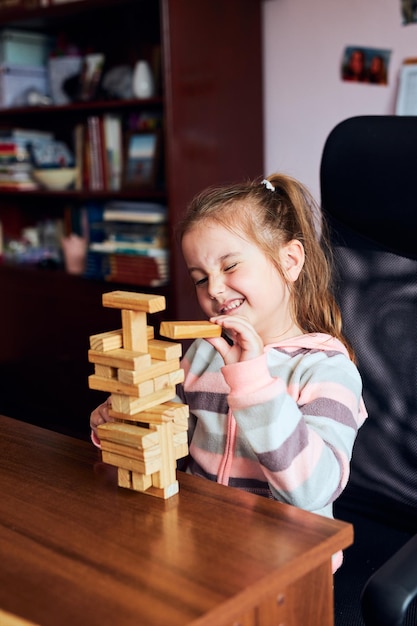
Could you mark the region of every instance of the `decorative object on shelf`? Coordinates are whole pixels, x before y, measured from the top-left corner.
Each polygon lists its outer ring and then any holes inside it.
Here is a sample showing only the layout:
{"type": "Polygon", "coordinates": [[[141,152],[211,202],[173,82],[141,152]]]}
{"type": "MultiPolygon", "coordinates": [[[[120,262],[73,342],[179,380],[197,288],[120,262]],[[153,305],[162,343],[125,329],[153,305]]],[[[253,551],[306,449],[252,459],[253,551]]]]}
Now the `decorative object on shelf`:
{"type": "Polygon", "coordinates": [[[154,81],[152,72],[149,63],[144,60],[139,60],[135,66],[133,74],[133,93],[138,98],[150,98],[154,96],[154,81]]]}
{"type": "Polygon", "coordinates": [[[61,105],[70,103],[73,99],[67,92],[65,89],[65,82],[70,79],[80,75],[82,63],[82,57],[73,55],[71,56],[51,57],[48,62],[48,69],[50,93],[55,105],[61,105]]]}
{"type": "Polygon", "coordinates": [[[74,166],[74,156],[65,143],[53,139],[49,141],[35,142],[29,144],[29,151],[33,164],[36,169],[43,168],[70,168],[74,166]]]}
{"type": "Polygon", "coordinates": [[[82,275],[85,270],[87,250],[88,243],[86,238],[73,233],[61,239],[64,261],[65,269],[69,274],[78,275],[82,275]]]}
{"type": "Polygon", "coordinates": [[[92,101],[96,96],[102,76],[102,74],[105,58],[104,54],[98,53],[84,55],[79,80],[79,99],[82,101],[92,101]]]}
{"type": "Polygon", "coordinates": [[[52,190],[64,190],[69,188],[74,184],[78,170],[74,167],[68,168],[64,167],[62,168],[50,168],[32,169],[32,175],[35,181],[44,188],[52,190]]]}
{"type": "Polygon", "coordinates": [[[27,66],[7,64],[0,64],[0,108],[2,109],[30,104],[27,102],[28,92],[36,93],[42,98],[48,96],[49,89],[47,71],[45,67],[35,66],[27,66]]]}
{"type": "Polygon", "coordinates": [[[53,44],[53,38],[43,33],[35,32],[30,32],[19,29],[3,29],[0,33],[0,63],[8,65],[9,64],[21,66],[41,67],[45,67],[47,62],[49,52],[53,44]]]}
{"type": "Polygon", "coordinates": [[[131,67],[127,65],[117,66],[110,69],[104,73],[101,85],[103,91],[109,98],[118,99],[125,99],[125,100],[133,98],[133,71],[131,67]]]}
{"type": "Polygon", "coordinates": [[[126,140],[126,152],[123,183],[125,187],[131,187],[135,188],[146,187],[155,187],[156,182],[160,143],[160,133],[157,131],[138,131],[129,133],[126,140]]]}

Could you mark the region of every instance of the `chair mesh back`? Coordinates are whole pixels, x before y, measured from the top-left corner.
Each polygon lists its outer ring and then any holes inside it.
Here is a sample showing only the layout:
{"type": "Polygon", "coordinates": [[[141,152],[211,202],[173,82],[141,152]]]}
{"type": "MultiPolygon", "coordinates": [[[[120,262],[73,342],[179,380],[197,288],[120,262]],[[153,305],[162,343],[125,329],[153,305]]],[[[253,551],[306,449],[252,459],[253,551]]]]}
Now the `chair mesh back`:
{"type": "Polygon", "coordinates": [[[417,507],[417,118],[403,118],[387,116],[365,116],[348,120],[334,129],[327,140],[321,166],[322,207],[330,222],[337,270],[337,298],[342,310],[345,333],[353,345],[364,384],[364,397],[369,415],[357,438],[352,461],[351,483],[399,502],[417,507]]]}

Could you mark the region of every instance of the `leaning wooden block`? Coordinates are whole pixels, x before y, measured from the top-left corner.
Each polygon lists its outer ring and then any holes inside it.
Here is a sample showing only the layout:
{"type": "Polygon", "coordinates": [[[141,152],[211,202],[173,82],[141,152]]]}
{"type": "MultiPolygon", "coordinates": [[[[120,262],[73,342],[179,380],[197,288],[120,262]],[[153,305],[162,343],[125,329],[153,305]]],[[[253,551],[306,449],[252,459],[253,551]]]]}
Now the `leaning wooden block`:
{"type": "Polygon", "coordinates": [[[154,313],[164,311],[166,307],[166,301],[164,296],[123,291],[115,291],[103,294],[102,299],[103,306],[111,308],[124,309],[128,309],[136,311],[141,311],[147,313],[154,313]]]}
{"type": "Polygon", "coordinates": [[[222,329],[219,325],[206,321],[184,321],[182,322],[162,322],[160,326],[160,334],[165,337],[172,339],[188,339],[200,337],[205,338],[221,336],[222,329]]]}

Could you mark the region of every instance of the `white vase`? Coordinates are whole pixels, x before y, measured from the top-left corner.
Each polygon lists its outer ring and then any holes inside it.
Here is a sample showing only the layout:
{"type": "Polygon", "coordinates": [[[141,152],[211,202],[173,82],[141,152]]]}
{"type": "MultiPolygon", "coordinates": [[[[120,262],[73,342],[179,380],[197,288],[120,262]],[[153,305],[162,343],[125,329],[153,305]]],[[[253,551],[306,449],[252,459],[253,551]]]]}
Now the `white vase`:
{"type": "Polygon", "coordinates": [[[143,60],[139,60],[136,64],[134,69],[133,78],[133,91],[134,95],[138,98],[151,98],[154,94],[154,82],[152,72],[148,62],[143,60]]]}

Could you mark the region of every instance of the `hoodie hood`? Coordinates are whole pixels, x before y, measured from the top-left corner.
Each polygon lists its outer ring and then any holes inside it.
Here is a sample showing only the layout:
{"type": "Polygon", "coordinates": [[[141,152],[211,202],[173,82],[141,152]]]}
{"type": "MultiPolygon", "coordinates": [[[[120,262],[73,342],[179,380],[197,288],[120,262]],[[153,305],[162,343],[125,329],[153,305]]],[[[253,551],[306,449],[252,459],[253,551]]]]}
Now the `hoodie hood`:
{"type": "Polygon", "coordinates": [[[283,348],[291,351],[301,349],[315,349],[320,351],[333,352],[338,352],[343,354],[349,358],[349,355],[347,349],[341,341],[325,333],[307,333],[269,344],[265,348],[265,352],[272,348],[283,348]]]}

